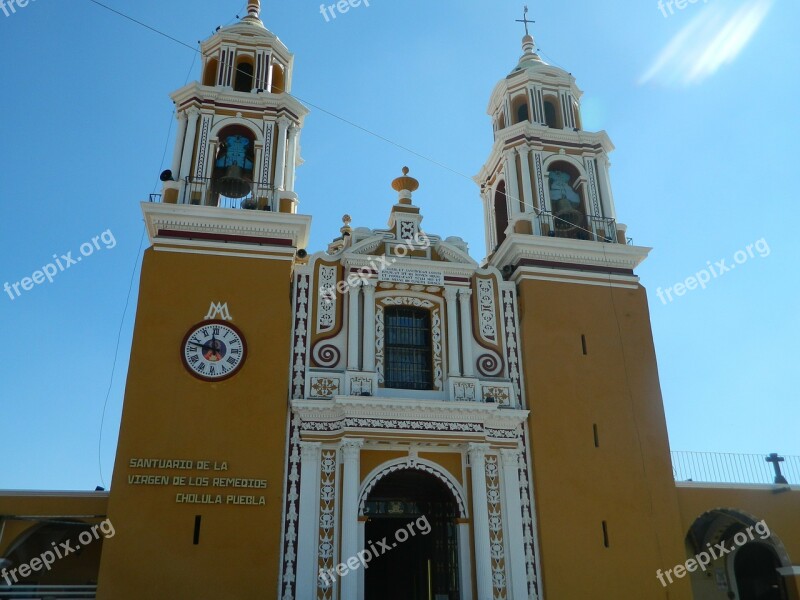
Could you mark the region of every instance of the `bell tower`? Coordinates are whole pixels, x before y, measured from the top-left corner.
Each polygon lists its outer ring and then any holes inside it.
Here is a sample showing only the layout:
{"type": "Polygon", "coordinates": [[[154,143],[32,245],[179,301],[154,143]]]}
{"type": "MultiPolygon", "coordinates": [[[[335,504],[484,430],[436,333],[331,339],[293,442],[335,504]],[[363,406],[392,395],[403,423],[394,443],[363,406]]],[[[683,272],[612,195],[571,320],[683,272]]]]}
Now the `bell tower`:
{"type": "MultiPolygon", "coordinates": [[[[645,289],[634,271],[651,249],[630,245],[624,225],[618,223],[609,176],[609,154],[614,148],[606,132],[585,131],[581,117],[581,93],[572,74],[546,63],[537,52],[533,38],[526,33],[522,41],[523,53],[515,68],[493,89],[488,108],[495,139],[488,159],[475,179],[481,190],[486,228],[487,268],[495,267],[517,287],[523,374],[532,465],[531,484],[541,567],[539,588],[545,598],[629,598],[662,600],[665,592],[654,575],[661,566],[679,564],[686,559],[645,289]]],[[[669,590],[669,598],[691,598],[686,582],[677,582],[669,590]]]]}
{"type": "Polygon", "coordinates": [[[487,254],[494,255],[510,233],[625,244],[625,226],[617,224],[609,177],[609,154],[614,148],[605,132],[586,132],[582,125],[580,101],[582,94],[572,74],[544,62],[536,51],[533,37],[527,34],[522,41],[523,53],[517,65],[506,78],[499,82],[492,93],[488,108],[494,132],[494,144],[488,160],[475,179],[481,187],[485,218],[487,254]]]}
{"type": "Polygon", "coordinates": [[[295,173],[300,161],[300,132],[308,110],[290,94],[294,57],[277,37],[265,28],[260,18],[260,0],[250,0],[245,17],[239,23],[220,29],[200,45],[202,60],[201,80],[189,84],[170,95],[176,106],[178,129],[171,168],[162,174],[164,203],[231,207],[289,213],[296,213],[295,173]]]}
{"type": "Polygon", "coordinates": [[[290,95],[293,57],[259,19],[259,1],[251,0],[245,18],[201,43],[203,78],[173,93],[180,124],[172,169],[163,174],[163,194],[141,204],[151,246],[144,252],[133,340],[107,515],[119,533],[103,547],[97,599],[128,600],[147,598],[280,598],[283,539],[292,540],[293,530],[284,530],[289,412],[287,399],[292,351],[292,274],[304,260],[311,218],[297,213],[294,172],[299,160],[299,133],[307,110],[290,95]]]}

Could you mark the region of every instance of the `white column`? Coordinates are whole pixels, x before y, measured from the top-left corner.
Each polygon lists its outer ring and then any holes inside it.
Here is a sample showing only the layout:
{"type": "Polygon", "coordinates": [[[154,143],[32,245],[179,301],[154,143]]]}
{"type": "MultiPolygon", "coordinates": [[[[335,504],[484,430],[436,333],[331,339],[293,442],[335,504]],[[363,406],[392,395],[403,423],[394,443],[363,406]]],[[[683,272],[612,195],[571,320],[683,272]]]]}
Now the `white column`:
{"type": "MultiPolygon", "coordinates": [[[[355,556],[359,550],[358,543],[358,496],[360,481],[360,450],[364,443],[364,439],[344,438],[342,442],[343,478],[341,513],[341,549],[340,562],[346,563],[348,559],[355,556]]],[[[350,599],[356,599],[358,591],[358,576],[354,573],[350,573],[341,578],[340,596],[341,600],[350,599]]]]}
{"type": "Polygon", "coordinates": [[[520,212],[519,206],[520,194],[518,183],[518,178],[516,164],[516,153],[512,148],[504,153],[506,169],[506,193],[508,200],[508,211],[509,221],[513,220],[520,212]]]}
{"type": "Polygon", "coordinates": [[[616,214],[613,199],[612,189],[610,183],[610,163],[607,155],[601,154],[598,158],[597,162],[598,166],[597,172],[597,176],[599,180],[599,185],[601,200],[601,204],[603,212],[603,216],[607,218],[611,218],[616,220],[616,214]]]}
{"type": "Polygon", "coordinates": [[[459,297],[461,313],[461,332],[462,354],[463,363],[462,368],[462,373],[464,377],[474,377],[474,372],[472,343],[473,339],[472,328],[472,316],[470,299],[472,294],[471,290],[463,288],[459,290],[459,297]]]}
{"type": "Polygon", "coordinates": [[[448,361],[449,369],[448,373],[450,377],[457,377],[460,375],[459,360],[459,340],[458,329],[457,306],[457,290],[452,287],[446,287],[444,293],[446,301],[447,323],[448,349],[448,361]]]}
{"type": "Polygon", "coordinates": [[[187,127],[187,115],[184,111],[177,114],[178,126],[173,157],[171,165],[172,174],[174,179],[178,180],[182,154],[187,127]]]}
{"type": "Polygon", "coordinates": [[[287,132],[290,122],[288,118],[282,117],[277,120],[278,128],[277,151],[274,181],[276,189],[283,190],[285,183],[286,154],[287,136],[287,132]]]}
{"type": "Polygon", "coordinates": [[[475,566],[478,600],[491,600],[493,596],[492,571],[490,548],[490,539],[486,485],[485,456],[490,445],[470,443],[468,453],[470,458],[472,495],[475,566]]]}
{"type": "Polygon", "coordinates": [[[504,508],[504,530],[506,542],[506,562],[510,571],[510,577],[511,599],[528,599],[527,578],[521,509],[519,471],[520,449],[501,449],[501,454],[503,471],[502,476],[505,501],[504,508]]]}
{"type": "Polygon", "coordinates": [[[178,179],[182,180],[191,174],[192,161],[194,145],[200,111],[194,107],[188,110],[187,119],[187,128],[183,146],[182,157],[178,179]]]}
{"type": "Polygon", "coordinates": [[[534,196],[532,186],[532,180],[529,162],[530,149],[526,147],[519,147],[518,151],[520,159],[522,173],[523,195],[525,210],[524,212],[532,212],[535,205],[534,196]]]}
{"type": "Polygon", "coordinates": [[[354,285],[349,288],[348,332],[348,353],[347,366],[348,370],[358,371],[360,369],[359,352],[359,298],[361,287],[354,285]]]}
{"type": "Polygon", "coordinates": [[[486,243],[487,254],[491,253],[494,246],[492,238],[494,229],[492,217],[493,213],[491,199],[491,188],[488,187],[481,192],[484,208],[485,243],[486,243]]]}
{"type": "Polygon", "coordinates": [[[298,144],[298,139],[300,130],[297,126],[293,125],[288,130],[289,137],[288,154],[288,159],[286,171],[286,191],[294,191],[295,185],[298,144]]]}
{"type": "Polygon", "coordinates": [[[321,442],[300,442],[301,458],[301,468],[297,549],[296,588],[296,600],[316,600],[318,575],[317,566],[317,553],[319,529],[320,484],[321,442]]]}
{"type": "Polygon", "coordinates": [[[268,66],[267,77],[267,92],[274,93],[272,90],[273,72],[273,68],[274,62],[270,56],[270,61],[268,66]]]}
{"type": "Polygon", "coordinates": [[[362,371],[375,372],[375,346],[376,342],[375,335],[375,286],[373,282],[369,281],[365,281],[363,287],[364,301],[364,306],[363,313],[364,317],[363,328],[363,360],[362,371]]]}
{"type": "Polygon", "coordinates": [[[459,574],[460,582],[460,590],[461,588],[460,600],[472,600],[472,580],[471,576],[472,570],[472,566],[470,558],[470,531],[468,523],[457,523],[458,549],[459,574]]]}

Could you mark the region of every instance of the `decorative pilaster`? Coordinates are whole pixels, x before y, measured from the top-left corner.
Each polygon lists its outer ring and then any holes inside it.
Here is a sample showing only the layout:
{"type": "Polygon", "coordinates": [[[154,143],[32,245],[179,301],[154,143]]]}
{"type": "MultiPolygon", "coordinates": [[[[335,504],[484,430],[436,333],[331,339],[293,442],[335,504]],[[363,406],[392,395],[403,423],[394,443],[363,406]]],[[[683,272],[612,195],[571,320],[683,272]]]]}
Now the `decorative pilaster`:
{"type": "Polygon", "coordinates": [[[300,442],[301,465],[297,553],[296,600],[313,600],[316,596],[318,574],[317,569],[318,560],[317,556],[319,524],[319,511],[321,443],[317,442],[300,442]]]}
{"type": "Polygon", "coordinates": [[[277,120],[278,128],[277,151],[274,181],[276,189],[283,190],[285,183],[286,157],[287,133],[290,123],[289,119],[285,117],[281,117],[277,120]]]}
{"type": "Polygon", "coordinates": [[[520,449],[501,449],[503,490],[506,503],[504,512],[505,520],[504,530],[506,537],[507,549],[506,558],[510,572],[510,578],[511,598],[528,599],[527,571],[526,570],[520,490],[519,471],[520,449]]]}
{"type": "Polygon", "coordinates": [[[348,351],[347,366],[348,370],[356,371],[360,369],[359,345],[359,297],[361,290],[361,286],[350,286],[349,291],[348,324],[348,351]]]}
{"type": "Polygon", "coordinates": [[[185,135],[178,179],[182,180],[191,174],[191,170],[193,154],[194,144],[197,131],[197,126],[200,115],[200,111],[197,108],[193,107],[188,110],[186,135],[185,135]]]}
{"type": "Polygon", "coordinates": [[[488,513],[488,505],[486,487],[486,454],[489,448],[489,444],[482,444],[470,443],[468,451],[470,461],[474,534],[475,566],[478,600],[489,600],[493,598],[492,568],[490,550],[490,539],[488,513]]]}
{"type": "Polygon", "coordinates": [[[472,315],[470,299],[472,294],[472,290],[461,288],[458,294],[460,303],[461,315],[461,332],[462,354],[463,363],[462,368],[462,375],[465,377],[474,377],[474,367],[472,343],[473,342],[472,327],[472,315]]]}
{"type": "Polygon", "coordinates": [[[484,220],[486,224],[485,228],[485,241],[487,249],[494,248],[496,244],[493,239],[495,228],[493,218],[493,214],[491,196],[491,190],[488,186],[480,192],[484,207],[484,220]]]}
{"type": "Polygon", "coordinates": [[[516,216],[520,214],[520,193],[518,185],[518,176],[516,164],[516,152],[513,148],[504,152],[506,175],[506,194],[508,205],[508,209],[509,221],[513,220],[516,216]]]}
{"type": "Polygon", "coordinates": [[[298,139],[300,130],[297,126],[293,125],[288,130],[289,139],[288,152],[288,160],[286,172],[286,191],[294,191],[295,185],[298,148],[298,139]]]}
{"type": "Polygon", "coordinates": [[[524,210],[523,212],[532,212],[535,206],[533,193],[531,172],[529,164],[529,157],[530,151],[528,147],[519,147],[518,150],[520,160],[522,175],[524,210]]]}
{"type": "Polygon", "coordinates": [[[598,176],[600,188],[600,192],[603,214],[602,216],[616,220],[616,214],[614,207],[612,188],[610,184],[610,176],[609,172],[610,166],[610,162],[607,155],[602,154],[597,157],[598,171],[598,176]]]}
{"type": "Polygon", "coordinates": [[[448,373],[450,377],[460,377],[459,356],[459,340],[458,327],[457,306],[456,302],[457,296],[457,292],[456,288],[450,287],[446,287],[444,293],[446,304],[447,319],[448,355],[448,373]]]}
{"type": "Polygon", "coordinates": [[[369,281],[365,281],[363,286],[364,304],[363,312],[364,316],[363,323],[363,371],[374,372],[375,368],[375,346],[376,342],[375,329],[375,293],[376,289],[374,283],[369,281]]]}
{"type": "MultiPolygon", "coordinates": [[[[341,515],[341,558],[344,562],[355,556],[358,551],[358,496],[360,481],[360,451],[364,443],[364,439],[344,438],[341,447],[342,451],[343,473],[341,515]]],[[[352,575],[341,578],[340,599],[357,599],[358,587],[358,577],[353,573],[352,575]]]]}
{"type": "Polygon", "coordinates": [[[178,121],[178,126],[174,151],[171,167],[174,178],[179,178],[180,173],[181,159],[187,127],[187,114],[184,112],[178,112],[176,116],[178,121]]]}

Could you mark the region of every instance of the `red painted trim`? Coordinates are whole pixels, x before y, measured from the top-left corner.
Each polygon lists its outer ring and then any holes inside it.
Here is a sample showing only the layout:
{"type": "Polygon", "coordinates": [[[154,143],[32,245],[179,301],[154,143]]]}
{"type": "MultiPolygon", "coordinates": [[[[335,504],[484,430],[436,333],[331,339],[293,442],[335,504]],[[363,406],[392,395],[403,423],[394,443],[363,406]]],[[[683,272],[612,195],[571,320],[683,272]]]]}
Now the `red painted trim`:
{"type": "Polygon", "coordinates": [[[631,269],[585,265],[529,259],[522,259],[515,267],[526,266],[531,266],[551,268],[556,268],[580,271],[613,274],[634,275],[634,271],[631,269]]]}
{"type": "Polygon", "coordinates": [[[216,241],[226,243],[246,243],[260,245],[292,246],[291,240],[283,239],[255,237],[195,232],[191,232],[163,229],[158,231],[157,236],[160,237],[184,239],[193,240],[191,239],[216,241]]]}

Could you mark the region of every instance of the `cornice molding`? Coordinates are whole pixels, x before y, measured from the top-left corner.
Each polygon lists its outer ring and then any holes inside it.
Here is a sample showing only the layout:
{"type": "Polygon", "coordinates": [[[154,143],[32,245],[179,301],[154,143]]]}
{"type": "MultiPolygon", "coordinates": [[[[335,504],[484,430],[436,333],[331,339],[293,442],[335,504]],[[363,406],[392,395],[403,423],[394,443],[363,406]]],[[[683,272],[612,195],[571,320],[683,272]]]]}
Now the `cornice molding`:
{"type": "Polygon", "coordinates": [[[290,249],[307,247],[311,220],[311,216],[263,211],[230,209],[182,204],[168,204],[141,202],[142,210],[151,244],[170,243],[177,237],[193,240],[193,246],[208,247],[225,246],[231,242],[248,244],[252,247],[262,246],[278,246],[290,249]]]}
{"type": "Polygon", "coordinates": [[[248,93],[236,92],[230,88],[206,86],[194,81],[173,92],[170,97],[179,109],[187,103],[195,99],[199,100],[201,109],[208,104],[232,106],[240,110],[250,110],[261,113],[271,109],[277,114],[281,109],[286,110],[297,116],[300,124],[311,111],[289,93],[276,94],[266,93],[248,93]]]}
{"type": "Polygon", "coordinates": [[[333,423],[349,419],[369,419],[455,423],[480,425],[485,430],[514,430],[522,425],[528,417],[529,410],[502,409],[496,404],[487,404],[476,402],[458,402],[399,398],[334,396],[332,400],[292,400],[292,410],[303,422],[326,423],[333,423]]]}
{"type": "Polygon", "coordinates": [[[510,234],[490,259],[489,264],[498,268],[509,265],[516,266],[527,263],[545,267],[542,263],[549,263],[558,268],[581,270],[580,267],[587,267],[587,270],[609,270],[632,275],[635,268],[645,260],[652,248],[612,243],[546,237],[527,234],[510,234]]]}

